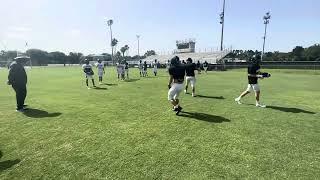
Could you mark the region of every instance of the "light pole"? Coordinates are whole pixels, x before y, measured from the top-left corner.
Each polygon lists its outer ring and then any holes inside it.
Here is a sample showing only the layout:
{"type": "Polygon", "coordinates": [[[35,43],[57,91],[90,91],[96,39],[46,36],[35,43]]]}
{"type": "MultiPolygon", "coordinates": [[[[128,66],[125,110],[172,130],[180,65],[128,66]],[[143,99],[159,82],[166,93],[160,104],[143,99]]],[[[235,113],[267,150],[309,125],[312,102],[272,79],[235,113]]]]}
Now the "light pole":
{"type": "Polygon", "coordinates": [[[140,35],[136,35],[138,42],[138,59],[140,62],[140,44],[139,39],[140,41],[140,35]]]}
{"type": "Polygon", "coordinates": [[[267,30],[267,25],[269,24],[271,17],[270,12],[267,12],[265,16],[263,18],[265,26],[265,30],[263,40],[264,38],[263,45],[263,49],[261,59],[262,62],[263,58],[265,50],[265,45],[267,30]]]}
{"type": "Polygon", "coordinates": [[[223,45],[224,31],[224,24],[225,10],[225,0],[223,0],[223,10],[221,14],[220,15],[220,24],[222,25],[221,36],[221,43],[220,50],[223,51],[223,45]]]}
{"type": "Polygon", "coordinates": [[[107,24],[110,28],[110,32],[111,42],[110,40],[111,44],[111,47],[112,51],[111,55],[112,61],[113,66],[114,64],[114,60],[113,55],[114,57],[113,53],[114,55],[113,46],[113,41],[112,43],[113,39],[112,30],[113,20],[111,19],[107,21],[107,24]]]}

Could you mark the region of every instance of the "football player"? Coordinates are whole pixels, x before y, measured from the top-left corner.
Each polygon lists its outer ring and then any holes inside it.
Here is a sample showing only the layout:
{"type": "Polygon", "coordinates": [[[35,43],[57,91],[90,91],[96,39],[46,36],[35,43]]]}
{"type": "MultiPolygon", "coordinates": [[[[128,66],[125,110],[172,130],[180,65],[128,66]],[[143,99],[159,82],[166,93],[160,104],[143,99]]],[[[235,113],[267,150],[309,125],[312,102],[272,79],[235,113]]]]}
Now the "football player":
{"type": "Polygon", "coordinates": [[[203,64],[203,66],[205,73],[207,73],[208,67],[209,65],[207,61],[206,60],[203,64]]]}
{"type": "Polygon", "coordinates": [[[265,107],[267,106],[260,103],[260,93],[261,93],[259,84],[258,83],[258,79],[263,79],[264,77],[264,76],[260,74],[260,66],[259,61],[261,58],[261,56],[259,55],[255,55],[252,60],[248,67],[247,72],[248,70],[248,86],[246,90],[237,98],[235,100],[238,104],[242,104],[241,102],[241,98],[245,97],[247,95],[252,91],[256,92],[255,93],[256,101],[256,107],[266,108],[265,107]]]}
{"type": "Polygon", "coordinates": [[[143,68],[143,77],[147,77],[148,75],[148,71],[147,73],[148,66],[146,61],[144,61],[143,68]]]}
{"type": "Polygon", "coordinates": [[[90,78],[92,81],[93,87],[97,87],[95,85],[94,79],[93,75],[94,77],[94,73],[92,69],[92,65],[89,64],[89,60],[85,59],[85,63],[82,67],[84,74],[85,72],[86,81],[86,85],[88,89],[90,89],[89,84],[89,82],[88,82],[90,78]]]}
{"type": "Polygon", "coordinates": [[[158,63],[156,58],[153,64],[153,71],[155,76],[157,76],[158,68],[158,63]]]}
{"type": "Polygon", "coordinates": [[[139,62],[138,69],[139,67],[140,77],[144,76],[143,75],[143,64],[141,59],[139,62]]]}
{"type": "Polygon", "coordinates": [[[185,67],[180,63],[179,58],[179,57],[175,56],[171,61],[171,66],[169,69],[169,74],[170,76],[168,86],[169,89],[168,94],[168,99],[171,103],[173,106],[173,111],[177,112],[176,113],[176,115],[180,115],[179,114],[183,108],[179,105],[180,102],[178,98],[181,91],[183,91],[184,86],[183,86],[185,74],[185,67]]]}
{"type": "Polygon", "coordinates": [[[102,63],[102,62],[99,58],[98,60],[97,68],[98,70],[99,84],[101,85],[103,80],[103,76],[105,73],[104,63],[102,63]]]}
{"type": "Polygon", "coordinates": [[[128,78],[129,80],[129,65],[126,61],[124,65],[124,67],[127,80],[128,78]]]}
{"type": "Polygon", "coordinates": [[[185,65],[186,73],[186,80],[185,93],[187,93],[189,83],[191,85],[192,91],[192,97],[193,97],[197,96],[195,94],[195,87],[196,81],[195,74],[195,70],[198,70],[199,71],[199,69],[197,69],[197,67],[195,63],[193,63],[191,58],[188,58],[187,60],[187,64],[185,65]]]}

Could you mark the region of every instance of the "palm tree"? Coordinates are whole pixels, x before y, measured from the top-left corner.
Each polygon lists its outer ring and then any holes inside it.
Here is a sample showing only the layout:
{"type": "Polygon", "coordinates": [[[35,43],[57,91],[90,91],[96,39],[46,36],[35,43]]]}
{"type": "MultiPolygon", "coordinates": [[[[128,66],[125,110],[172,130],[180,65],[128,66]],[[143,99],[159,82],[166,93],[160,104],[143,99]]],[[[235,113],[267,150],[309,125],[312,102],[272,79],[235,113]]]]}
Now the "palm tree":
{"type": "Polygon", "coordinates": [[[125,54],[124,56],[125,52],[127,52],[129,50],[129,46],[128,45],[124,45],[126,46],[123,46],[120,50],[124,58],[125,54]]]}
{"type": "MultiPolygon", "coordinates": [[[[114,38],[113,37],[111,45],[112,47],[112,58],[113,56],[113,55],[116,50],[113,50],[117,48],[116,47],[118,44],[118,40],[114,38]]],[[[113,63],[114,63],[114,62],[113,61],[113,63]]]]}

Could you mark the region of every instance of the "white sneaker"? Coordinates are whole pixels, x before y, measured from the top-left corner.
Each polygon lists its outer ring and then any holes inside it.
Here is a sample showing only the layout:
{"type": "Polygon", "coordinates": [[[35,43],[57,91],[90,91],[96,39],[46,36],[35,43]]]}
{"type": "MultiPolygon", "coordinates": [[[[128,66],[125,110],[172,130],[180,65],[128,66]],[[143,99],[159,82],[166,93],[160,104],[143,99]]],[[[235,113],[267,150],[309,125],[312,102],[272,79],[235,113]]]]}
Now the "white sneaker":
{"type": "Polygon", "coordinates": [[[256,104],[256,107],[265,108],[266,108],[266,105],[258,104],[256,104]]]}
{"type": "Polygon", "coordinates": [[[184,90],[184,93],[187,94],[187,90],[184,90]]]}
{"type": "Polygon", "coordinates": [[[86,88],[89,90],[92,88],[88,87],[86,88]]]}
{"type": "Polygon", "coordinates": [[[240,100],[240,98],[236,98],[235,101],[237,104],[241,105],[242,104],[240,100]]]}
{"type": "Polygon", "coordinates": [[[193,93],[192,92],[192,97],[196,97],[197,96],[193,93]]]}

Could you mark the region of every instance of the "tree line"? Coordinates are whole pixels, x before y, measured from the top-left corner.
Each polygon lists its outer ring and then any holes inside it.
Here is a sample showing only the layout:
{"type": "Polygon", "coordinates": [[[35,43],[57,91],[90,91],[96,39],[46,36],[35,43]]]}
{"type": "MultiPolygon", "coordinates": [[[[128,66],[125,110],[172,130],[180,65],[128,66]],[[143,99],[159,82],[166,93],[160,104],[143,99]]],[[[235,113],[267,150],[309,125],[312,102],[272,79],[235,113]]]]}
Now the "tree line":
{"type": "MultiPolygon", "coordinates": [[[[316,44],[307,48],[303,48],[302,46],[297,46],[290,52],[281,52],[277,51],[273,52],[269,52],[265,53],[263,57],[263,61],[320,61],[320,44],[316,44]]],[[[237,59],[244,60],[248,60],[254,55],[261,55],[262,53],[261,51],[245,50],[234,50],[230,53],[225,57],[233,60],[237,59]]]]}
{"type": "MultiPolygon", "coordinates": [[[[67,54],[58,51],[52,52],[48,52],[43,50],[37,49],[29,49],[23,54],[30,57],[32,62],[32,66],[45,66],[49,64],[82,64],[85,59],[92,61],[97,61],[98,59],[112,63],[112,59],[111,55],[107,53],[103,53],[100,55],[85,55],[79,52],[71,52],[67,54]]],[[[144,55],[140,56],[136,55],[137,56],[127,56],[125,53],[129,50],[129,46],[126,45],[120,49],[121,50],[116,52],[113,58],[114,62],[118,62],[134,60],[143,59],[147,57],[147,56],[156,55],[155,51],[151,50],[147,51],[144,55]]],[[[13,61],[15,57],[22,53],[15,51],[10,50],[6,51],[2,50],[0,53],[0,66],[7,66],[13,61]]]]}

